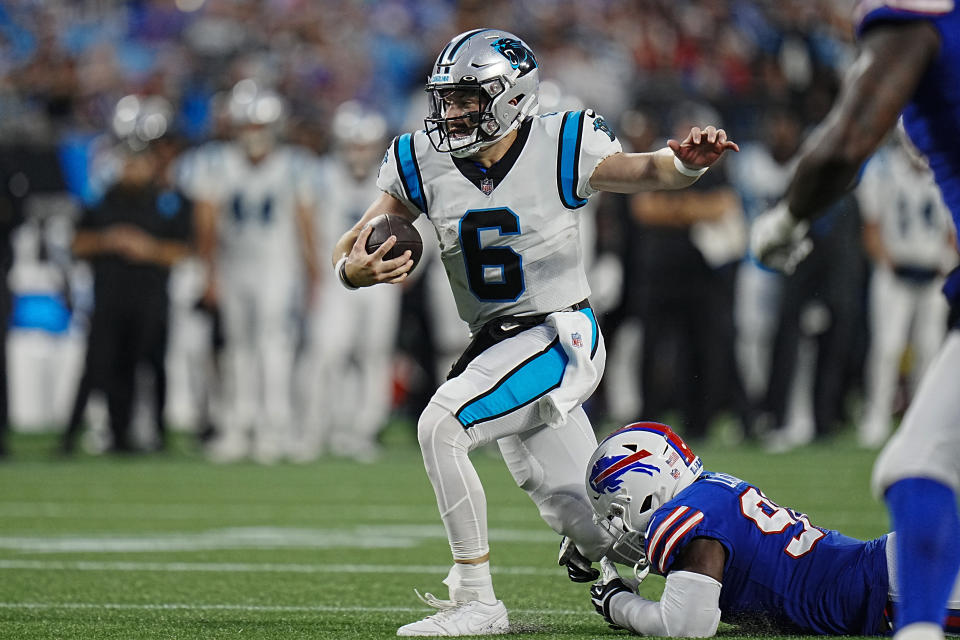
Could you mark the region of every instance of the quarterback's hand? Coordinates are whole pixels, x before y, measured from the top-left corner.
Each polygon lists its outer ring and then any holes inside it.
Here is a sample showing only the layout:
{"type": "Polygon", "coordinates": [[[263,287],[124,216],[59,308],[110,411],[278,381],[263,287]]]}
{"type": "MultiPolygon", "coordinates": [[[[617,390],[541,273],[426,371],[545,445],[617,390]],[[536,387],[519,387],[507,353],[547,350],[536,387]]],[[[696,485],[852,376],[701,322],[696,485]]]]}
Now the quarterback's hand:
{"type": "Polygon", "coordinates": [[[591,586],[590,592],[592,604],[596,610],[612,628],[621,628],[613,620],[610,613],[610,601],[615,594],[622,593],[633,593],[622,580],[611,562],[605,558],[601,560],[602,575],[600,580],[591,586]]]}
{"type": "Polygon", "coordinates": [[[775,207],[759,215],[752,225],[750,236],[750,251],[762,265],[789,275],[793,273],[799,263],[803,261],[812,250],[813,246],[812,240],[806,235],[810,224],[805,220],[796,220],[790,212],[786,202],[782,202],[775,207]]]}
{"type": "Polygon", "coordinates": [[[682,142],[672,139],[668,140],[668,146],[682,163],[692,169],[699,169],[708,167],[715,163],[723,154],[727,150],[739,151],[739,147],[735,142],[728,140],[726,132],[722,129],[718,129],[711,125],[701,129],[694,126],[682,142]]]}
{"type": "Polygon", "coordinates": [[[412,253],[408,250],[398,257],[390,260],[383,260],[384,255],[396,244],[397,237],[392,235],[372,253],[367,253],[366,243],[372,231],[372,226],[368,225],[362,229],[347,256],[344,271],[350,283],[356,287],[365,287],[380,283],[399,283],[404,281],[413,266],[412,253]]]}

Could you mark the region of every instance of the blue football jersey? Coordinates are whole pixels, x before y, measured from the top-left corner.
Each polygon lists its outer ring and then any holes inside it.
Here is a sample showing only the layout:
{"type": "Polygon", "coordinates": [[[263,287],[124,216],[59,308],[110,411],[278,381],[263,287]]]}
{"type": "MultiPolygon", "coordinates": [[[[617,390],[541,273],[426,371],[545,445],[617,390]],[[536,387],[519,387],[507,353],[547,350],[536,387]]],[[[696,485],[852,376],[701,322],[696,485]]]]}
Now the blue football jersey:
{"type": "Polygon", "coordinates": [[[888,595],[888,578],[885,553],[886,536],[866,542],[813,526],[805,514],[774,504],[757,487],[727,474],[704,472],[700,478],[655,512],[646,531],[647,554],[653,571],[666,575],[686,544],[701,536],[719,541],[727,552],[719,604],[724,622],[785,632],[842,635],[869,635],[881,632],[888,595]]]}
{"type": "MultiPolygon", "coordinates": [[[[960,150],[956,143],[960,136],[960,11],[953,0],[862,0],[858,6],[858,36],[877,24],[921,20],[930,22],[940,33],[941,43],[939,54],[929,67],[903,113],[904,125],[911,139],[920,151],[928,158],[945,203],[951,212],[955,226],[960,230],[960,150]]],[[[944,289],[952,302],[960,302],[960,270],[954,270],[944,289]]]]}

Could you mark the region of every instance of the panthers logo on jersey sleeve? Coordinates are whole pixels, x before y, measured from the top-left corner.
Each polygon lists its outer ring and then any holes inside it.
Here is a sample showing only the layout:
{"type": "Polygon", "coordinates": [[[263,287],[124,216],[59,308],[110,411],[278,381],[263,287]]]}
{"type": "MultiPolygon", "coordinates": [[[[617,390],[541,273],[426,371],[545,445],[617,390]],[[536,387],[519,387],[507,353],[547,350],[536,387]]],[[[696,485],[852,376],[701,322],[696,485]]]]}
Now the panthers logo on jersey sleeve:
{"type": "Polygon", "coordinates": [[[597,191],[590,186],[590,179],[597,166],[606,158],[622,151],[621,145],[602,117],[591,110],[574,112],[563,113],[560,127],[557,167],[558,189],[561,201],[567,209],[577,209],[585,205],[589,196],[597,191]]]}

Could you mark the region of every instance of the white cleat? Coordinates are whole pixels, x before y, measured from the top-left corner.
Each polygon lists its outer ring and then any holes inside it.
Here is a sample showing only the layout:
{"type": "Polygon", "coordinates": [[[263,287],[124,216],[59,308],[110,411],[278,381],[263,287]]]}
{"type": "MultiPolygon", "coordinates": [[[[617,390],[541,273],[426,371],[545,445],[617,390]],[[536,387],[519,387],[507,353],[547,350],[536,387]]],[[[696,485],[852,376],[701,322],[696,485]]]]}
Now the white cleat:
{"type": "Polygon", "coordinates": [[[400,627],[397,631],[397,636],[409,636],[450,637],[486,635],[497,635],[509,633],[508,614],[503,602],[498,600],[495,604],[488,604],[475,600],[460,602],[438,599],[428,593],[423,596],[417,594],[423,602],[438,609],[439,611],[420,620],[400,627]]]}

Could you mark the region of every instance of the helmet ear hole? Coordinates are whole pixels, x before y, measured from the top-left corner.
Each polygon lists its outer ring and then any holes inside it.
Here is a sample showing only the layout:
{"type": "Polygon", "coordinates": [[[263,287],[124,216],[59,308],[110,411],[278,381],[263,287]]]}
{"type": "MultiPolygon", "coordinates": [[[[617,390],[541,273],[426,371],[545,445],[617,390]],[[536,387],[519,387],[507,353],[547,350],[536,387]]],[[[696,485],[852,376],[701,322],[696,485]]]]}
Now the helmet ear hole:
{"type": "Polygon", "coordinates": [[[641,513],[645,512],[651,508],[652,504],[652,499],[653,497],[652,494],[647,495],[642,504],[639,511],[641,513]]]}

